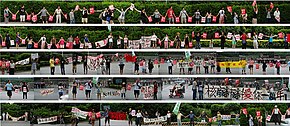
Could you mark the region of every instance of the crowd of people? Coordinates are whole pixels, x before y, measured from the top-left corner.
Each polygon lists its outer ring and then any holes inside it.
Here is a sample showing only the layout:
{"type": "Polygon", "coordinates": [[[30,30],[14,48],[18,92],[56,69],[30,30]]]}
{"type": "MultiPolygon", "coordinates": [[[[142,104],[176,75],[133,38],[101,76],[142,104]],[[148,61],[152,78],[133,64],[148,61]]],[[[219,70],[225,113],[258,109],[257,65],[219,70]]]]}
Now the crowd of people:
{"type": "MultiPolygon", "coordinates": [[[[38,13],[36,10],[29,13],[26,10],[24,4],[14,13],[10,11],[8,7],[5,7],[4,12],[4,22],[8,24],[9,20],[16,21],[17,14],[19,14],[20,22],[30,21],[33,23],[37,23],[37,16],[39,16],[43,23],[53,22],[55,16],[56,17],[55,22],[58,23],[62,23],[62,15],[68,20],[70,24],[74,24],[76,19],[75,12],[77,11],[81,11],[82,15],[81,19],[82,23],[88,23],[88,15],[92,15],[96,12],[100,12],[99,17],[102,21],[103,24],[114,24],[114,13],[120,13],[118,20],[120,24],[124,24],[126,20],[125,16],[127,11],[129,10],[138,12],[140,16],[139,17],[141,24],[148,23],[154,23],[156,24],[168,22],[169,24],[180,23],[184,24],[189,23],[194,23],[198,24],[203,23],[208,23],[206,24],[215,23],[224,24],[226,20],[232,20],[233,24],[246,23],[250,23],[257,24],[259,12],[257,2],[252,3],[253,9],[253,15],[248,15],[246,9],[241,9],[241,12],[233,12],[232,6],[227,6],[227,13],[223,6],[218,12],[213,12],[209,11],[205,12],[201,12],[199,9],[195,9],[195,12],[191,14],[188,13],[185,8],[182,8],[180,12],[175,12],[173,6],[170,6],[166,12],[161,12],[156,8],[153,13],[147,13],[145,8],[138,10],[131,2],[131,6],[119,9],[115,8],[113,4],[102,10],[95,10],[94,6],[89,8],[88,10],[85,6],[81,9],[77,4],[75,8],[71,8],[71,12],[63,12],[60,6],[53,12],[49,13],[44,6],[38,13]],[[226,17],[228,12],[232,17],[226,17]]],[[[266,13],[265,18],[267,23],[281,23],[281,13],[279,8],[274,8],[274,6],[271,2],[270,6],[265,5],[265,9],[266,13]]]]}
{"type": "MultiPolygon", "coordinates": [[[[205,48],[213,49],[215,45],[219,45],[220,49],[229,48],[237,48],[237,45],[241,45],[239,43],[241,41],[242,49],[246,49],[248,46],[247,42],[251,41],[253,43],[251,48],[258,49],[262,45],[266,45],[270,50],[275,44],[274,39],[283,39],[283,45],[285,49],[289,48],[288,41],[286,33],[281,32],[277,34],[272,34],[267,35],[260,33],[259,34],[255,32],[251,33],[247,33],[247,35],[244,31],[241,35],[238,33],[228,33],[227,35],[223,32],[217,32],[212,35],[208,35],[207,33],[193,32],[190,35],[186,33],[182,39],[180,32],[177,32],[175,37],[170,37],[167,33],[164,37],[160,36],[158,37],[154,32],[151,36],[149,44],[149,48],[162,48],[167,49],[171,48],[182,49],[201,49],[202,43],[210,46],[205,48]],[[230,43],[231,47],[226,47],[227,41],[231,41],[230,43]],[[261,40],[268,40],[268,42],[262,42],[258,42],[261,40]]],[[[116,39],[111,32],[107,37],[100,41],[95,42],[94,40],[90,40],[87,34],[81,37],[78,35],[74,36],[70,35],[67,39],[62,36],[59,38],[54,37],[56,36],[46,36],[45,34],[40,38],[34,38],[30,34],[23,38],[21,34],[18,31],[14,37],[8,33],[4,36],[0,35],[0,42],[2,48],[6,47],[8,49],[11,47],[16,47],[17,50],[21,46],[27,47],[27,49],[94,49],[103,48],[114,49],[112,48],[121,49],[131,49],[136,47],[132,46],[136,43],[131,42],[135,40],[129,40],[127,34],[123,37],[119,35],[116,39]],[[50,41],[47,39],[51,37],[50,41]]],[[[146,48],[142,46],[147,40],[141,38],[139,43],[137,43],[139,45],[138,49],[146,48]]]]}
{"type": "Polygon", "coordinates": [[[27,99],[27,96],[29,91],[29,87],[27,83],[28,82],[24,82],[22,81],[21,80],[20,85],[14,84],[9,80],[8,79],[3,89],[7,92],[7,96],[10,101],[12,98],[13,93],[18,93],[22,92],[22,99],[27,99]]]}

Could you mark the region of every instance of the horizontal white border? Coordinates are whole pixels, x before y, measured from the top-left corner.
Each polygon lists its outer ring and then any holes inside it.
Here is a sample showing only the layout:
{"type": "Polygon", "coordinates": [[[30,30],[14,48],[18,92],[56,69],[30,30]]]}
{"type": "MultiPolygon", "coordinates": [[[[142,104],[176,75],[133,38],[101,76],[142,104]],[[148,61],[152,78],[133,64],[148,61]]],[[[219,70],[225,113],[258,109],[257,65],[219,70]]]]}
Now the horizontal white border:
{"type": "Polygon", "coordinates": [[[27,52],[114,52],[116,53],[129,52],[131,53],[132,51],[137,52],[183,52],[187,51],[194,52],[290,52],[290,49],[229,49],[231,48],[227,49],[9,49],[3,48],[5,49],[0,49],[0,53],[3,52],[16,52],[20,53],[27,52]]]}
{"type": "Polygon", "coordinates": [[[95,77],[104,78],[228,78],[226,77],[231,78],[289,78],[290,76],[290,75],[234,75],[226,74],[223,74],[219,75],[2,75],[1,74],[0,79],[3,78],[91,78],[95,77]]]}
{"type": "Polygon", "coordinates": [[[20,27],[27,26],[33,26],[40,27],[44,26],[55,27],[69,26],[74,27],[91,27],[89,26],[96,27],[105,27],[109,26],[114,27],[116,26],[121,27],[119,26],[128,27],[165,27],[180,27],[178,26],[187,27],[205,26],[222,26],[226,27],[231,26],[253,26],[251,27],[258,26],[290,26],[290,24],[63,24],[65,23],[58,24],[54,23],[44,24],[38,23],[40,24],[27,24],[15,23],[11,22],[13,23],[3,24],[5,23],[0,23],[0,27],[15,26],[22,26],[20,27]]]}
{"type": "Polygon", "coordinates": [[[146,103],[167,104],[180,102],[183,103],[196,103],[201,104],[220,103],[250,103],[250,104],[254,103],[258,104],[265,103],[271,103],[275,104],[286,103],[290,103],[290,99],[289,101],[285,101],[273,100],[274,101],[266,100],[259,100],[261,101],[255,100],[252,101],[248,100],[181,100],[175,99],[177,100],[73,100],[69,101],[51,100],[0,100],[1,105],[2,104],[7,103],[13,104],[11,103],[23,103],[27,104],[34,103],[52,103],[56,104],[63,103],[77,103],[81,104],[94,103],[120,103],[118,104],[127,103],[131,103],[135,104],[142,103],[146,103]]]}

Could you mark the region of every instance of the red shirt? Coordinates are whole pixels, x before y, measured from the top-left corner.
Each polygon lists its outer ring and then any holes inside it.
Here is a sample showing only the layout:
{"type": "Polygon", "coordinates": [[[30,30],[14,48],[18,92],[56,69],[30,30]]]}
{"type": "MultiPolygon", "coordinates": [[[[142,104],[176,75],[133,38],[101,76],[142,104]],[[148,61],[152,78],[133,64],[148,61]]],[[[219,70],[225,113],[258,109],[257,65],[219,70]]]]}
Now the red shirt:
{"type": "Polygon", "coordinates": [[[158,92],[158,87],[155,83],[154,88],[154,92],[158,92]]]}
{"type": "Polygon", "coordinates": [[[174,11],[172,11],[174,10],[170,8],[167,10],[167,14],[168,18],[173,18],[174,11]]]}
{"type": "Polygon", "coordinates": [[[79,44],[79,40],[81,40],[79,38],[75,38],[74,41],[77,43],[75,44],[79,44]]]}
{"type": "Polygon", "coordinates": [[[241,36],[242,40],[246,40],[247,38],[246,34],[244,34],[241,36]]]}

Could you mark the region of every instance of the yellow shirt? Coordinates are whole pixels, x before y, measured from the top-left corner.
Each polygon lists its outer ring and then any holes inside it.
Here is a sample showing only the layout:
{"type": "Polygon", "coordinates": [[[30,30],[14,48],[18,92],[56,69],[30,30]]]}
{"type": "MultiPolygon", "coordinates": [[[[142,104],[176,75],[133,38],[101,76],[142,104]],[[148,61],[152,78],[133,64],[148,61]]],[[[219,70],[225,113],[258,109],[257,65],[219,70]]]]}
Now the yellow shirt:
{"type": "Polygon", "coordinates": [[[241,60],[241,63],[242,67],[246,67],[247,63],[246,60],[241,60]]]}
{"type": "Polygon", "coordinates": [[[49,62],[50,63],[50,67],[55,67],[54,62],[53,58],[52,60],[51,58],[49,62]]]}

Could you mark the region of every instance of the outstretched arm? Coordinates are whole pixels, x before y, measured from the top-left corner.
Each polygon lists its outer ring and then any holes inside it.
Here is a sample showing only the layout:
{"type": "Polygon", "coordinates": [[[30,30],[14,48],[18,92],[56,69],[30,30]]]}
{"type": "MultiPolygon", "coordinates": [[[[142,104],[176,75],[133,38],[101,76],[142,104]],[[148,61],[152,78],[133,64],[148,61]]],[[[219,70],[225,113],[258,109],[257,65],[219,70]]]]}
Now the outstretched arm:
{"type": "Polygon", "coordinates": [[[136,8],[134,8],[137,12],[141,13],[141,11],[136,8]]]}

